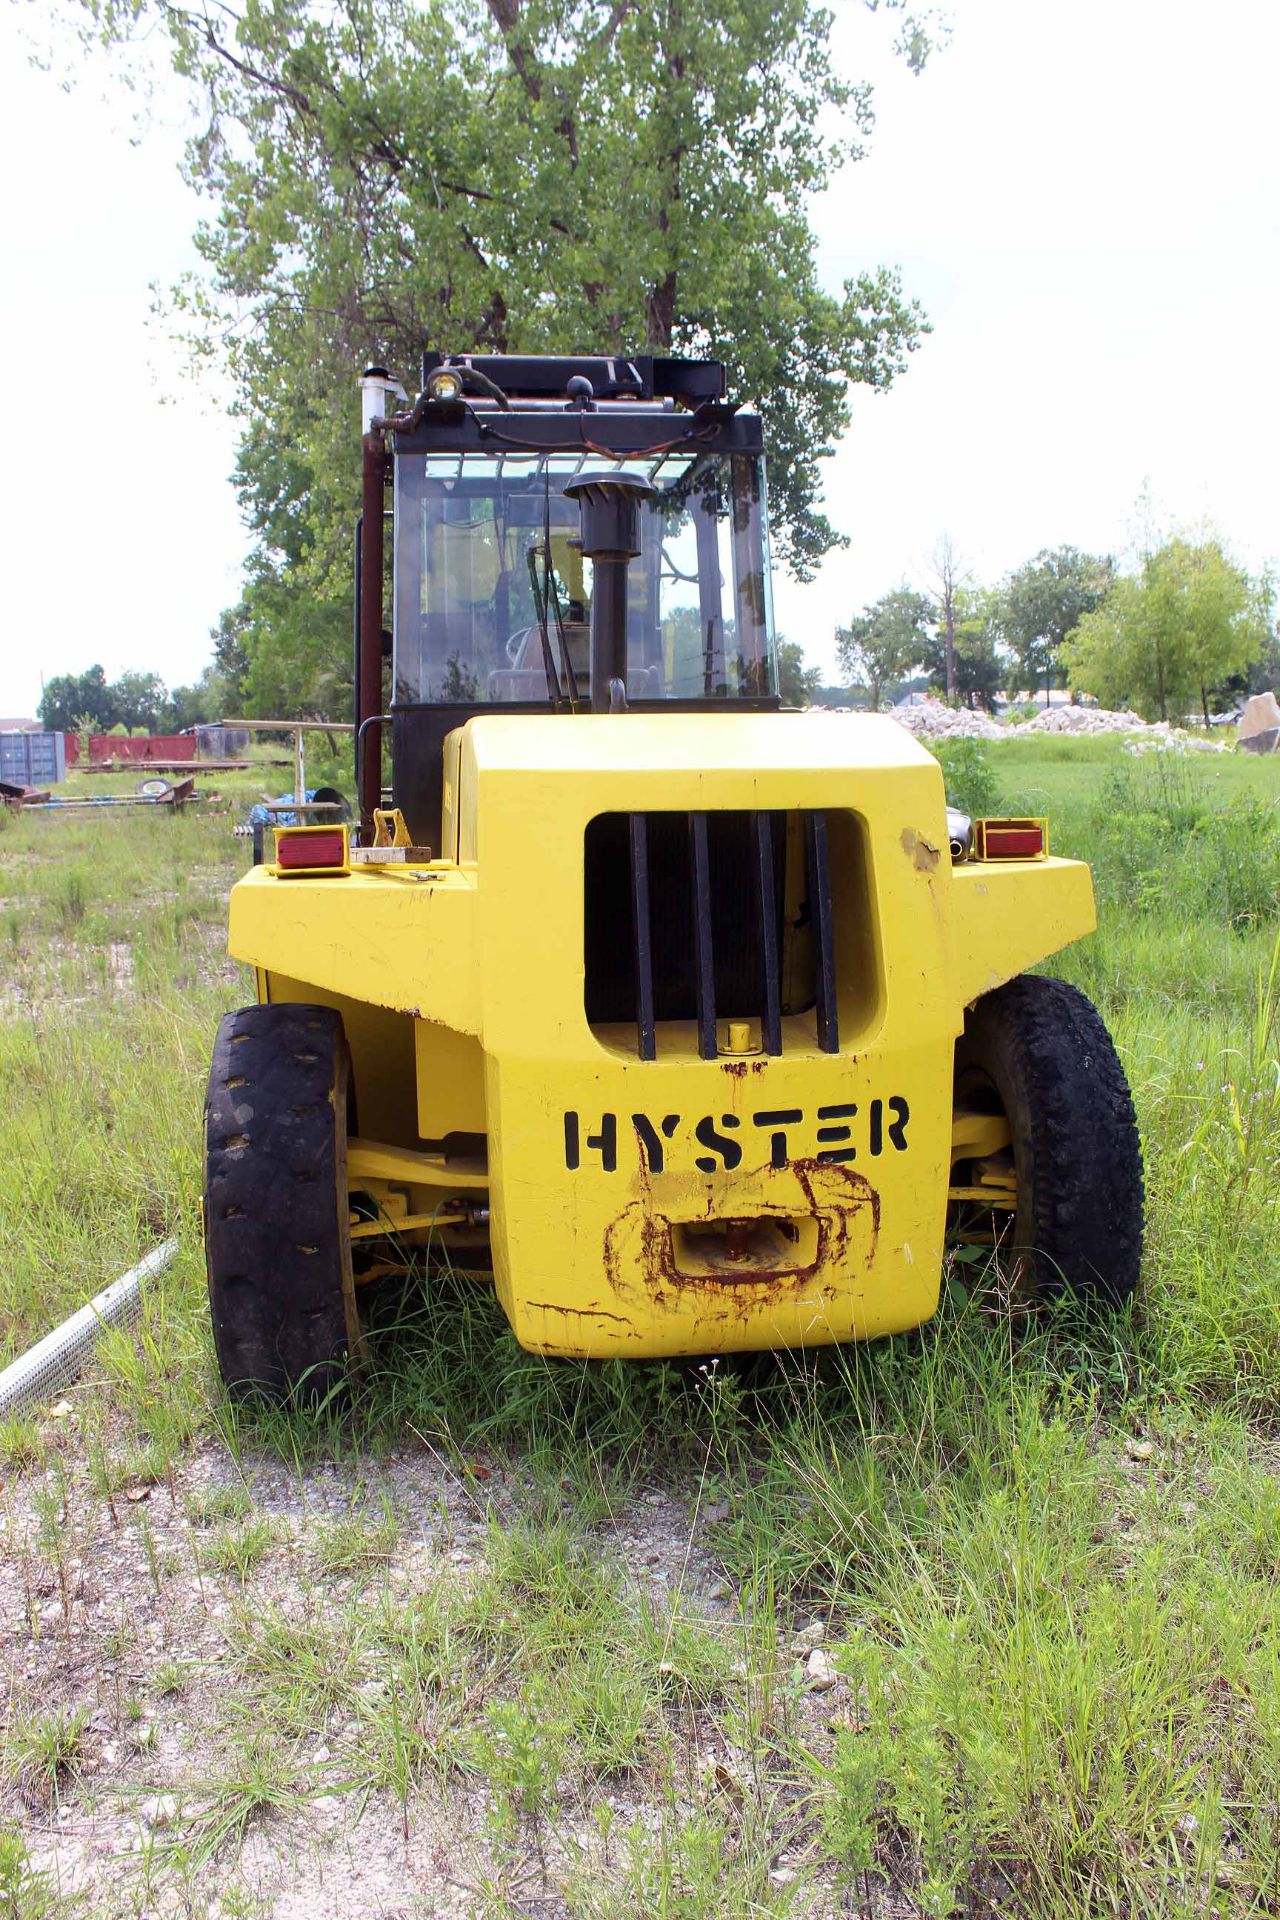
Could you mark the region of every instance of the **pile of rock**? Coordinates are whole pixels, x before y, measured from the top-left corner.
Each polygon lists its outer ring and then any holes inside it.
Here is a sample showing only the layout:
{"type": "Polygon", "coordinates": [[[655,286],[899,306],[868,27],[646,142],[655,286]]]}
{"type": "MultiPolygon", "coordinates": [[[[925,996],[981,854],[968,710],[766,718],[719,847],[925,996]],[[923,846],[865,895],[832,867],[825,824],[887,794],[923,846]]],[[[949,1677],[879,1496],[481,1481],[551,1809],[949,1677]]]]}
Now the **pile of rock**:
{"type": "Polygon", "coordinates": [[[928,738],[971,737],[996,740],[1008,737],[1009,729],[985,711],[950,707],[934,697],[927,695],[894,708],[891,715],[914,734],[928,738]]]}
{"type": "MultiPolygon", "coordinates": [[[[1044,734],[1082,736],[1124,734],[1134,750],[1158,749],[1218,752],[1225,750],[1229,742],[1201,739],[1167,722],[1146,723],[1138,713],[1074,705],[1054,706],[1040,711],[1026,722],[1002,722],[983,710],[952,708],[930,694],[895,707],[891,716],[915,735],[930,740],[965,737],[996,741],[1044,734]]],[[[1280,705],[1268,696],[1276,710],[1275,733],[1269,736],[1272,743],[1280,739],[1280,705]]],[[[1268,746],[1252,750],[1271,750],[1268,746]]]]}
{"type": "Polygon", "coordinates": [[[1039,712],[1035,716],[1018,727],[1018,733],[1083,734],[1092,735],[1115,732],[1146,732],[1151,730],[1139,714],[1130,710],[1120,711],[1074,705],[1052,706],[1039,712]]]}
{"type": "Polygon", "coordinates": [[[1159,723],[1143,728],[1138,738],[1130,734],[1123,743],[1126,751],[1139,755],[1153,751],[1222,753],[1229,749],[1230,741],[1207,739],[1189,734],[1185,729],[1170,727],[1168,723],[1159,723]]]}
{"type": "Polygon", "coordinates": [[[1147,724],[1137,712],[1067,705],[1043,710],[1031,720],[1011,730],[1019,736],[1035,733],[1060,735],[1089,736],[1118,733],[1126,736],[1125,744],[1130,751],[1140,753],[1152,750],[1224,752],[1229,744],[1226,740],[1203,739],[1165,721],[1147,724]]]}

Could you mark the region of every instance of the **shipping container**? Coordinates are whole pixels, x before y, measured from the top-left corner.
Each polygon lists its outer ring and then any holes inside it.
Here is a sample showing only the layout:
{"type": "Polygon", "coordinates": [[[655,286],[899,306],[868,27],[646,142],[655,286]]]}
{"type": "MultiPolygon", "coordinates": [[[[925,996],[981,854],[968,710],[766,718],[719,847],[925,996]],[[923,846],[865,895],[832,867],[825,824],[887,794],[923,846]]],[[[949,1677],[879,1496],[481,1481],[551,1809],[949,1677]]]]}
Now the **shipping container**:
{"type": "Polygon", "coordinates": [[[27,786],[48,787],[66,778],[66,735],[61,732],[20,731],[0,733],[0,779],[27,786]]]}
{"type": "MultiPolygon", "coordinates": [[[[96,733],[90,736],[90,766],[97,766],[107,762],[141,764],[154,760],[187,763],[196,761],[196,740],[193,734],[132,736],[96,733]]],[[[77,734],[66,735],[67,749],[66,758],[69,765],[80,765],[79,740],[77,734]]]]}

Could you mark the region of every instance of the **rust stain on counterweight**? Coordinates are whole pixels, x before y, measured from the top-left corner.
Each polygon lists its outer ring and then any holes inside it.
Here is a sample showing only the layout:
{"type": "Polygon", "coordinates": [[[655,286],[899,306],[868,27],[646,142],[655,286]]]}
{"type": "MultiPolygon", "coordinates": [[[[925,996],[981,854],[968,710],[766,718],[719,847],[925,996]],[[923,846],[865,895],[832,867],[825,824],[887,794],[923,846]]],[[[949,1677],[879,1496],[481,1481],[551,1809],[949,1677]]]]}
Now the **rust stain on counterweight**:
{"type": "MultiPolygon", "coordinates": [[[[817,1283],[828,1295],[838,1292],[846,1279],[855,1223],[870,1223],[865,1247],[856,1249],[861,1265],[868,1269],[874,1260],[880,1229],[881,1196],[868,1180],[852,1168],[821,1163],[811,1159],[790,1163],[804,1204],[791,1214],[778,1207],[748,1217],[727,1214],[678,1223],[652,1211],[646,1198],[631,1202],[611,1222],[604,1235],[603,1262],[607,1281],[619,1298],[639,1294],[656,1307],[670,1307],[694,1294],[745,1321],[764,1308],[785,1303],[817,1283]],[[780,1233],[807,1213],[817,1225],[817,1247],[813,1258],[799,1266],[781,1261],[769,1266],[743,1256],[741,1270],[693,1270],[680,1264],[676,1244],[676,1228],[723,1227],[726,1248],[749,1247],[751,1232],[770,1226],[780,1233]]],[[[730,1268],[734,1263],[732,1253],[725,1251],[730,1268]]]]}

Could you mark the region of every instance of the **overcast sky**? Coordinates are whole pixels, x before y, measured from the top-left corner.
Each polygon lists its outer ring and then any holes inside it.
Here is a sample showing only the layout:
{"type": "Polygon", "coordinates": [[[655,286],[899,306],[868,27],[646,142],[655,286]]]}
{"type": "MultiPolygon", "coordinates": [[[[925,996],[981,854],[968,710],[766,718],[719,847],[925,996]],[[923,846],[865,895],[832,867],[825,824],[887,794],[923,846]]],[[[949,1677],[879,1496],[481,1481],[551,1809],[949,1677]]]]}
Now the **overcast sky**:
{"type": "MultiPolygon", "coordinates": [[[[935,328],[889,396],[855,393],[852,431],[828,470],[828,512],[852,544],[829,559],[813,587],[778,582],[779,623],[823,666],[831,662],[833,626],[904,579],[925,584],[931,550],[946,532],[980,578],[993,580],[1046,545],[1122,552],[1145,486],[1166,523],[1210,521],[1253,568],[1280,557],[1276,441],[1280,404],[1280,162],[1273,91],[1280,66],[1280,7],[1256,0],[953,0],[951,40],[918,80],[887,56],[888,26],[849,0],[836,0],[841,63],[876,82],[878,123],[870,153],[817,211],[822,266],[831,283],[881,262],[896,263],[935,328]]],[[[151,312],[151,282],[167,285],[195,261],[189,237],[200,208],[176,174],[182,118],[175,97],[136,146],[130,112],[91,65],[71,92],[25,62],[42,14],[30,5],[0,11],[0,167],[9,186],[0,254],[0,361],[12,374],[9,453],[0,470],[0,533],[7,563],[0,621],[0,714],[32,713],[44,675],[88,666],[154,668],[172,685],[194,678],[209,656],[209,628],[235,593],[244,537],[228,482],[236,434],[214,394],[194,388],[151,312]]]]}

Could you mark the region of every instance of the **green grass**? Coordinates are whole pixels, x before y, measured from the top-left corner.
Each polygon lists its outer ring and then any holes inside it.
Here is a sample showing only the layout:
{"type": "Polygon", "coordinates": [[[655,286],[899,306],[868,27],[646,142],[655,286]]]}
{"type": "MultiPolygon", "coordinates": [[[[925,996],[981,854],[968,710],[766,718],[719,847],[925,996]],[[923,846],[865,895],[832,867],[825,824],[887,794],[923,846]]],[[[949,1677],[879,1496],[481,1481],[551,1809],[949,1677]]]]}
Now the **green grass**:
{"type": "Polygon", "coordinates": [[[258,1516],[239,1527],[222,1528],[210,1538],[204,1550],[204,1562],[207,1567],[216,1571],[236,1574],[243,1585],[274,1543],[276,1535],[272,1524],[262,1516],[258,1516]]]}
{"type": "Polygon", "coordinates": [[[316,1571],[322,1576],[366,1575],[392,1560],[397,1543],[399,1531],[395,1513],[387,1502],[376,1510],[367,1505],[355,1506],[348,1515],[320,1529],[312,1546],[316,1571]]]}
{"type": "Polygon", "coordinates": [[[61,1920],[73,1911],[73,1901],[58,1896],[47,1873],[32,1869],[27,1846],[20,1833],[7,1826],[0,1826],[0,1914],[7,1920],[61,1920]]]}
{"type": "Polygon", "coordinates": [[[59,1708],[49,1713],[18,1716],[5,1739],[4,1758],[7,1770],[25,1799],[34,1806],[54,1806],[79,1764],[87,1710],[59,1708]]]}
{"type": "MultiPolygon", "coordinates": [[[[349,1511],[305,1528],[301,1594],[267,1591],[287,1557],[240,1479],[186,1498],[192,1559],[230,1600],[225,1768],[183,1785],[187,1856],[227,1864],[251,1828],[296,1823],[323,1742],[322,1786],[352,1809],[388,1799],[410,1829],[428,1805],[450,1805],[466,1836],[474,1912],[702,1916],[872,1911],[887,1895],[922,1914],[1242,1916],[1275,1911],[1280,1898],[1280,1440],[1280,811],[1280,767],[1240,756],[1132,756],[1116,741],[1046,739],[999,744],[961,770],[1010,810],[1049,811],[1055,849],[1092,860],[1101,929],[1050,964],[1097,999],[1134,1085],[1147,1156],[1148,1248],[1140,1300],[1119,1320],[1012,1319],[949,1276],[939,1317],[919,1332],[861,1349],[703,1366],[570,1366],[521,1353],[490,1296],[447,1274],[383,1299],[373,1374],[321,1420],[230,1411],[214,1387],[198,1252],[198,1109],[217,1014],[249,993],[218,955],[223,890],[249,856],[222,819],[17,822],[0,837],[5,947],[0,1048],[10,1146],[0,1176],[0,1330],[15,1350],[171,1230],[183,1247],[134,1334],[112,1336],[99,1365],[104,1418],[87,1443],[92,1498],[120,1503],[126,1486],[164,1481],[200,1440],[244,1465],[281,1457],[299,1477],[335,1457],[360,1477],[349,1511]],[[395,1581],[407,1520],[372,1490],[379,1460],[418,1451],[451,1490],[428,1535],[434,1571],[395,1581]],[[664,1591],[622,1562],[613,1529],[634,1524],[656,1491],[682,1516],[664,1591]],[[838,1675],[832,1687],[810,1691],[799,1630],[813,1621],[838,1675]],[[688,1573],[709,1541],[730,1597],[711,1605],[688,1573]],[[461,1573],[447,1559],[459,1514],[475,1534],[461,1573]]],[[[0,1430],[7,1477],[36,1488],[32,1570],[56,1597],[77,1547],[62,1524],[73,1442],[51,1422],[21,1421],[0,1430]]],[[[75,1789],[79,1729],[45,1723],[16,1711],[0,1743],[6,1776],[47,1794],[75,1789]]],[[[170,1656],[151,1695],[187,1687],[189,1675],[170,1656]]]]}
{"type": "MultiPolygon", "coordinates": [[[[8,930],[0,986],[0,1072],[7,1090],[7,1151],[0,1171],[0,1271],[4,1272],[0,1356],[7,1356],[136,1260],[140,1252],[176,1230],[193,1244],[199,1149],[199,1090],[212,1028],[224,1009],[246,998],[243,974],[220,953],[226,890],[250,859],[246,842],[234,840],[226,814],[61,818],[41,814],[10,821],[0,838],[0,885],[8,930]]],[[[195,1296],[189,1264],[159,1290],[192,1308],[195,1296]]]]}

